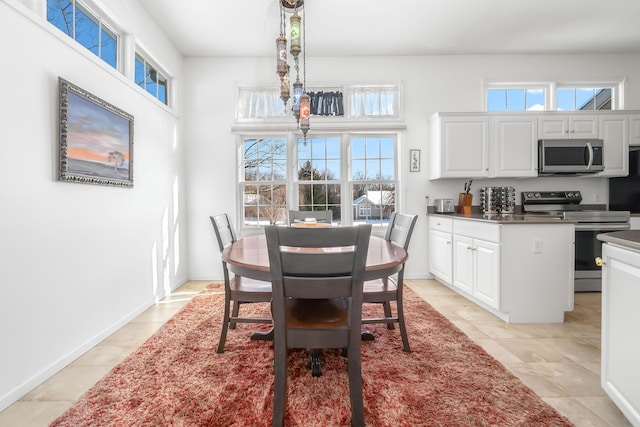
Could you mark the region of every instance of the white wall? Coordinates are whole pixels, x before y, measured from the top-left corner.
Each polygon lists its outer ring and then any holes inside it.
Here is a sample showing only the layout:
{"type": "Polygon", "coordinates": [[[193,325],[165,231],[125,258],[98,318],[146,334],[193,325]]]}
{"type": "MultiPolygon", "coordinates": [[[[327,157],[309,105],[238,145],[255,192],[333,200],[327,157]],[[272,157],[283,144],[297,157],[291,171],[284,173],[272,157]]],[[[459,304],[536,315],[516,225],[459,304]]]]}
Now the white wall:
{"type": "MultiPolygon", "coordinates": [[[[176,287],[187,280],[187,228],[185,202],[186,184],[183,173],[184,149],[178,113],[166,108],[51,25],[40,15],[29,10],[16,1],[0,1],[0,37],[2,49],[0,120],[1,124],[0,214],[0,411],[176,287]],[[128,189],[57,181],[58,75],[134,116],[134,188],[128,189]]],[[[142,41],[147,49],[181,82],[182,58],[158,28],[153,26],[136,3],[124,0],[110,0],[108,13],[119,19],[126,31],[142,41]]]]}
{"type": "MultiPolygon", "coordinates": [[[[421,149],[421,171],[414,173],[404,172],[405,182],[403,211],[420,214],[412,240],[406,274],[409,278],[428,277],[427,248],[427,223],[425,215],[425,196],[429,195],[431,202],[436,198],[455,198],[463,189],[463,180],[429,181],[428,118],[435,112],[458,112],[483,111],[483,87],[485,80],[558,82],[615,81],[626,79],[626,109],[640,109],[640,55],[578,55],[470,56],[307,58],[307,85],[312,86],[361,83],[404,82],[404,108],[407,129],[402,155],[408,159],[408,149],[421,149]]],[[[208,218],[211,214],[227,212],[237,219],[235,186],[237,169],[236,141],[231,128],[234,123],[234,84],[277,84],[272,58],[219,58],[215,59],[187,58],[185,62],[185,137],[189,146],[187,157],[189,184],[189,270],[191,279],[221,278],[219,259],[208,218]]],[[[585,201],[592,203],[597,192],[605,203],[609,192],[605,178],[547,178],[478,180],[473,183],[474,204],[478,204],[479,187],[510,185],[515,187],[517,192],[534,189],[541,190],[582,190],[585,201]]]]}

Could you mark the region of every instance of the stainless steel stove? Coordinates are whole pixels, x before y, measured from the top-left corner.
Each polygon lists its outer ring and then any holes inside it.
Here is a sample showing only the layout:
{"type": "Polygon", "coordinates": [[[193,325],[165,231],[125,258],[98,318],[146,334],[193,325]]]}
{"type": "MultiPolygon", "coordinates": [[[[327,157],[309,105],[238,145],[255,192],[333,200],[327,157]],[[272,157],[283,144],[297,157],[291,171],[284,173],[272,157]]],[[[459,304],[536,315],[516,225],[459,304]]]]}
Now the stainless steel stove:
{"type": "Polygon", "coordinates": [[[606,204],[582,204],[582,196],[580,191],[527,191],[522,193],[522,210],[527,214],[553,215],[565,220],[576,221],[575,230],[575,292],[596,291],[601,291],[601,269],[595,263],[595,258],[602,255],[601,242],[596,238],[597,234],[630,229],[630,211],[615,211],[607,210],[606,204]]]}

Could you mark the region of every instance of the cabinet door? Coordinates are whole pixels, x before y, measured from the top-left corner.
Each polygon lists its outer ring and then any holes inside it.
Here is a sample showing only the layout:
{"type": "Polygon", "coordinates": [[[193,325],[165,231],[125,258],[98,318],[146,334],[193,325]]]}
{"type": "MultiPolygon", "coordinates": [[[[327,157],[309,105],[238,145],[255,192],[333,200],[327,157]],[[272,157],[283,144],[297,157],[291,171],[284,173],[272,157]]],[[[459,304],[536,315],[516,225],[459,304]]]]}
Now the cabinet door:
{"type": "Polygon", "coordinates": [[[586,115],[578,114],[576,115],[555,115],[539,117],[538,134],[538,139],[557,139],[580,138],[598,138],[598,116],[594,115],[586,115]]]}
{"type": "Polygon", "coordinates": [[[628,175],[628,154],[629,140],[628,136],[629,120],[627,115],[604,115],[599,117],[599,129],[600,133],[599,137],[604,140],[604,148],[603,150],[605,170],[596,176],[606,176],[611,177],[628,175]]]}
{"type": "Polygon", "coordinates": [[[630,125],[629,136],[629,144],[635,146],[640,146],[640,115],[631,115],[629,118],[630,125]]]}
{"type": "Polygon", "coordinates": [[[441,155],[442,177],[458,177],[462,178],[479,177],[485,177],[489,176],[488,163],[488,117],[448,117],[441,120],[441,155]]]}
{"type": "Polygon", "coordinates": [[[430,272],[449,285],[451,285],[452,265],[452,237],[451,233],[447,233],[435,230],[430,230],[429,257],[430,272]]]}
{"type": "Polygon", "coordinates": [[[570,116],[569,121],[569,138],[598,138],[599,133],[598,126],[598,116],[588,116],[579,115],[575,116],[570,116]]]}
{"type": "Polygon", "coordinates": [[[602,387],[634,426],[640,425],[639,411],[640,407],[640,371],[637,364],[640,359],[640,346],[636,340],[640,318],[640,312],[637,305],[640,300],[640,253],[607,244],[603,244],[604,265],[602,275],[602,336],[601,381],[602,387]]]}
{"type": "Polygon", "coordinates": [[[453,253],[454,257],[453,264],[453,286],[454,286],[471,295],[473,294],[473,280],[474,276],[473,259],[473,239],[462,236],[454,235],[453,238],[453,253]]]}
{"type": "Polygon", "coordinates": [[[493,122],[493,166],[492,176],[499,177],[530,177],[537,176],[537,165],[538,161],[537,150],[537,117],[496,117],[493,122]]]}
{"type": "Polygon", "coordinates": [[[482,301],[492,307],[498,309],[500,308],[500,246],[497,244],[480,240],[474,240],[473,244],[475,259],[475,286],[473,294],[477,299],[482,301]]]}

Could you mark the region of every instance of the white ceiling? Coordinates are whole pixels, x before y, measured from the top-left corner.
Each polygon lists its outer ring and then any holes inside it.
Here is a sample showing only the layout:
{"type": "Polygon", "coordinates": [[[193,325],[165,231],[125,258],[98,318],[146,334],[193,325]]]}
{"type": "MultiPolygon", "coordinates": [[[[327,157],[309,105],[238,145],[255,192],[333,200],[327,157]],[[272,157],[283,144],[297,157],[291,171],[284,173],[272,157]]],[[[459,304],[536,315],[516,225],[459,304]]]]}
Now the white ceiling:
{"type": "MultiPolygon", "coordinates": [[[[640,0],[347,0],[305,0],[307,57],[324,56],[462,54],[544,53],[640,53],[640,0]]],[[[138,0],[186,56],[267,56],[275,53],[275,39],[279,32],[279,0],[138,0]]]]}

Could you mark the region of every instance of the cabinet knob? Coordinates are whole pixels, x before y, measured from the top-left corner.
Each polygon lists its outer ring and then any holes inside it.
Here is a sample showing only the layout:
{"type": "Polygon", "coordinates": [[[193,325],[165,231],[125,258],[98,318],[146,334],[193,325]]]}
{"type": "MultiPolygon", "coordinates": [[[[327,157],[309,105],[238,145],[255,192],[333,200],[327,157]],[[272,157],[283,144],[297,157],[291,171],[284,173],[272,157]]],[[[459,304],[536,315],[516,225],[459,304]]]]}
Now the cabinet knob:
{"type": "Polygon", "coordinates": [[[447,245],[451,245],[451,241],[447,241],[446,243],[447,245]]]}
{"type": "Polygon", "coordinates": [[[596,266],[601,267],[604,265],[605,265],[605,263],[601,257],[597,257],[596,256],[595,261],[596,266]]]}

